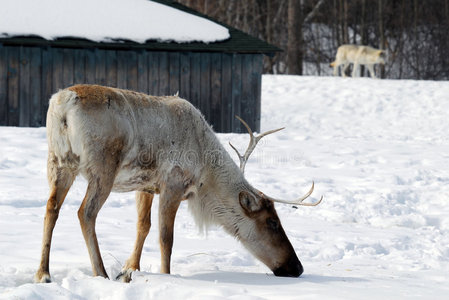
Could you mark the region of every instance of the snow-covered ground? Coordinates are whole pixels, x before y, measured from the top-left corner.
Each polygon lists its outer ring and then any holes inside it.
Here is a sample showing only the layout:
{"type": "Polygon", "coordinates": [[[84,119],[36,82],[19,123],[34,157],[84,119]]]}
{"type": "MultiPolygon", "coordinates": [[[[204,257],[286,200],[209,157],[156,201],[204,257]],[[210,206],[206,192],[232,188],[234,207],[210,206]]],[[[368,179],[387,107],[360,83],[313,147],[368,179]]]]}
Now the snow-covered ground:
{"type": "MultiPolygon", "coordinates": [[[[90,263],[77,218],[77,211],[86,188],[85,180],[80,178],[75,182],[62,208],[53,239],[50,268],[54,282],[49,284],[33,284],[32,279],[39,262],[43,218],[48,190],[46,179],[46,150],[45,129],[14,128],[0,127],[0,299],[411,299],[449,299],[449,82],[401,81],[322,77],[264,76],[262,87],[262,130],[286,126],[285,130],[263,139],[247,165],[246,176],[254,185],[268,194],[280,198],[290,199],[303,194],[315,180],[314,198],[324,195],[324,200],[319,206],[294,208],[288,205],[276,205],[285,230],[305,268],[305,273],[299,278],[276,278],[263,264],[256,260],[237,242],[218,228],[210,230],[206,236],[199,234],[184,202],[180,207],[175,226],[175,242],[172,263],[172,275],[160,275],[157,213],[153,212],[153,226],[144,248],[140,272],[135,273],[130,284],[92,277],[90,263]]],[[[135,233],[135,208],[133,194],[112,194],[97,219],[97,232],[107,272],[114,278],[132,250],[135,233]]],[[[248,137],[244,134],[220,134],[219,138],[230,151],[229,140],[240,149],[246,148],[248,137]]]]}

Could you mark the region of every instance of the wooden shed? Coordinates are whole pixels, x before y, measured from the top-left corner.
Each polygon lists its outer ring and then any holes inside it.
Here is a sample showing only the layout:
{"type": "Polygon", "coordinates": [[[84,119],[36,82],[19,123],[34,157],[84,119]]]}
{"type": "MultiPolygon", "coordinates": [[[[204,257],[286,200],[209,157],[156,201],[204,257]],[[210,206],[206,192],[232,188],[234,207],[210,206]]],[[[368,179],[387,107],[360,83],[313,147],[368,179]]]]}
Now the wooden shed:
{"type": "MultiPolygon", "coordinates": [[[[179,95],[198,107],[217,132],[241,132],[245,131],[234,115],[239,115],[255,130],[260,131],[261,87],[261,77],[263,69],[263,54],[272,54],[280,49],[228,26],[224,25],[229,30],[230,38],[224,41],[211,43],[192,42],[188,43],[162,42],[151,40],[141,43],[127,41],[105,42],[96,42],[84,39],[62,38],[48,40],[35,36],[20,36],[0,38],[0,125],[34,127],[45,126],[48,101],[51,95],[60,89],[77,83],[87,83],[104,85],[134,90],[153,95],[170,95],[179,91],[179,95]]],[[[158,2],[201,17],[208,18],[191,9],[170,0],[156,0],[158,2]]]]}

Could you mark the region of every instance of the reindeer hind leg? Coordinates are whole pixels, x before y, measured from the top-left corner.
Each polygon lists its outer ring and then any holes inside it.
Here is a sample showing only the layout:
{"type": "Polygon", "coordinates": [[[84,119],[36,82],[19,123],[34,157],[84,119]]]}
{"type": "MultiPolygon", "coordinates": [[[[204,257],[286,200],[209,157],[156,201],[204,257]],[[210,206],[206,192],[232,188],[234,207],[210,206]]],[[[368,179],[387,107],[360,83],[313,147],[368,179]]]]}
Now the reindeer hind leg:
{"type": "Polygon", "coordinates": [[[48,157],[47,170],[48,178],[50,189],[50,195],[47,202],[44,220],[44,228],[43,233],[40,266],[34,277],[35,282],[40,283],[51,282],[51,278],[49,272],[49,260],[52,236],[55,225],[59,215],[59,211],[72,184],[77,174],[76,168],[70,167],[59,166],[58,161],[54,153],[50,152],[48,157]]]}
{"type": "Polygon", "coordinates": [[[119,280],[123,282],[130,282],[132,272],[140,269],[140,261],[144,242],[150,230],[151,224],[151,208],[154,194],[145,192],[136,192],[136,202],[138,218],[137,225],[137,231],[135,244],[134,249],[131,255],[125,264],[121,272],[117,275],[116,280],[119,280]]]}
{"type": "Polygon", "coordinates": [[[78,217],[80,222],[81,228],[89,254],[92,266],[93,275],[108,278],[101,256],[95,229],[96,220],[98,213],[110,194],[117,172],[121,162],[121,155],[124,144],[122,138],[112,139],[105,138],[104,142],[95,142],[103,146],[97,148],[96,152],[92,151],[89,156],[89,162],[86,162],[86,167],[85,172],[88,183],[87,191],[83,201],[78,211],[78,217]]]}
{"type": "Polygon", "coordinates": [[[95,229],[96,219],[99,211],[109,195],[111,191],[114,178],[114,171],[109,172],[94,172],[99,175],[92,175],[88,180],[88,185],[86,194],[82,203],[78,211],[78,217],[80,222],[81,228],[89,254],[92,266],[93,274],[95,276],[100,276],[108,278],[101,256],[95,229]]]}

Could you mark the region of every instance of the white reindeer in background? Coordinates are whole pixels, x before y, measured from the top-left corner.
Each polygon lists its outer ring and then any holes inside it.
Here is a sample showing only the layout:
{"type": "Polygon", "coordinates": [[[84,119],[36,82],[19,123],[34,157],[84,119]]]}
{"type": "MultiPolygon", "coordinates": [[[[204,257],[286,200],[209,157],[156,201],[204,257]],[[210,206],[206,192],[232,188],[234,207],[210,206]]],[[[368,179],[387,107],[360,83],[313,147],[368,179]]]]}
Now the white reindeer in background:
{"type": "Polygon", "coordinates": [[[334,62],[330,63],[330,67],[334,67],[333,73],[334,77],[338,75],[339,66],[343,65],[343,70],[341,70],[342,76],[346,78],[346,71],[350,64],[353,63],[352,77],[356,77],[360,75],[359,69],[360,65],[365,65],[367,68],[372,78],[377,78],[374,71],[374,64],[385,64],[385,50],[376,49],[369,46],[346,44],[348,45],[341,45],[337,50],[336,58],[334,62]]]}
{"type": "Polygon", "coordinates": [[[160,194],[159,205],[159,234],[161,253],[161,273],[170,273],[170,263],[173,241],[173,230],[176,213],[181,201],[188,200],[190,210],[199,226],[218,224],[235,237],[256,257],[268,266],[276,276],[287,276],[298,277],[304,270],[282,227],[272,202],[292,203],[311,206],[320,203],[302,203],[313,192],[313,186],[305,196],[294,201],[278,200],[267,196],[249,184],[243,176],[244,164],[261,137],[254,137],[248,126],[252,142],[242,161],[242,170],[235,164],[199,111],[188,102],[176,96],[158,97],[125,90],[94,85],[77,85],[58,92],[51,97],[47,116],[48,160],[48,177],[50,192],[45,215],[41,262],[35,277],[35,282],[50,282],[49,261],[52,233],[62,204],[76,176],[82,174],[88,181],[87,191],[78,213],[82,231],[89,253],[94,276],[108,277],[101,257],[95,230],[96,217],[111,191],[123,192],[137,191],[136,198],[138,215],[137,224],[137,235],[134,250],[117,279],[130,282],[132,271],[140,269],[140,259],[143,245],[150,228],[151,207],[154,194],[160,194]]]}

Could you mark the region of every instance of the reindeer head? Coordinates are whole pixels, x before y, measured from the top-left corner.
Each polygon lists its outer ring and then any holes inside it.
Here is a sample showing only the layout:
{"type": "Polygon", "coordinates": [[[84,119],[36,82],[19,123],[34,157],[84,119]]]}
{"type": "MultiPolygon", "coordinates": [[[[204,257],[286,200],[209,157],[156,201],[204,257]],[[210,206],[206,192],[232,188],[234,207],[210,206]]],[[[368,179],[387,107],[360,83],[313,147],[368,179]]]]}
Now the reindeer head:
{"type": "Polygon", "coordinates": [[[385,64],[386,56],[386,51],[384,50],[378,50],[376,53],[377,56],[376,61],[377,63],[381,64],[385,64]]]}
{"type": "MultiPolygon", "coordinates": [[[[314,183],[306,195],[298,199],[291,201],[280,200],[267,196],[260,191],[250,186],[241,187],[238,195],[239,203],[243,212],[243,216],[241,220],[234,225],[234,233],[248,250],[271,269],[276,276],[297,277],[302,274],[303,268],[284,230],[274,207],[274,202],[300,205],[307,206],[316,206],[321,202],[323,197],[318,201],[314,203],[302,203],[306,198],[310,196],[314,188],[314,183]]],[[[247,151],[242,156],[231,143],[231,147],[236,151],[240,161],[240,168],[243,174],[247,160],[261,138],[266,135],[281,130],[282,128],[266,132],[259,135],[255,136],[250,128],[241,118],[237,117],[247,129],[250,135],[250,142],[247,151]]]]}
{"type": "Polygon", "coordinates": [[[239,202],[244,214],[244,221],[239,223],[237,235],[242,244],[257,258],[270,268],[276,276],[298,277],[302,274],[303,268],[292,246],[285,233],[275,209],[273,202],[261,195],[247,191],[241,191],[239,194],[239,202]]]}

